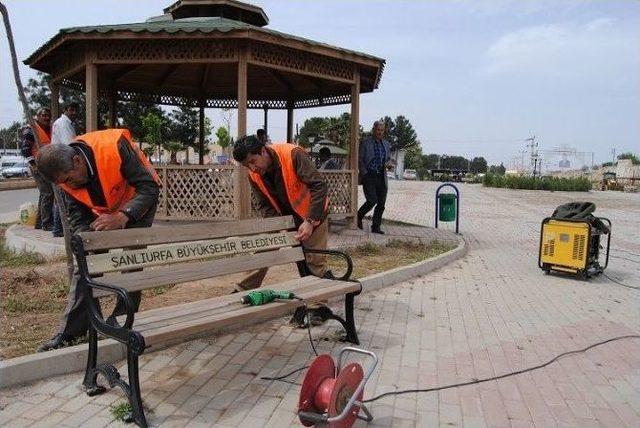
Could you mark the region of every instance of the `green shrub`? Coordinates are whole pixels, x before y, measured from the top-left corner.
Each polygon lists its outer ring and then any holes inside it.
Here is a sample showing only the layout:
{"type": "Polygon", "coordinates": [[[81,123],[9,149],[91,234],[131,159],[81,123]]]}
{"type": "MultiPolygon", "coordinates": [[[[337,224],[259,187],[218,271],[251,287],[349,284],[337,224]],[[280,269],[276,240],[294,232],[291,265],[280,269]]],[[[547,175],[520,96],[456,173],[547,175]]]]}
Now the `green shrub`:
{"type": "Polygon", "coordinates": [[[483,185],[487,187],[491,187],[517,189],[540,190],[557,191],[589,191],[592,185],[586,177],[570,178],[546,177],[516,176],[502,176],[495,174],[487,173],[483,180],[483,185]]]}

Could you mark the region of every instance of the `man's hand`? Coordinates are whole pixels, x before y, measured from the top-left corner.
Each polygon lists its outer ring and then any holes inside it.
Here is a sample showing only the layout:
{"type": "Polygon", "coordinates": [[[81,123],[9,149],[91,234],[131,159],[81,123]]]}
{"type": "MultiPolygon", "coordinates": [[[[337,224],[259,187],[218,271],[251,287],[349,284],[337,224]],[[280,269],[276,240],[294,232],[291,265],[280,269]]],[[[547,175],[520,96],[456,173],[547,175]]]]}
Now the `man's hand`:
{"type": "Polygon", "coordinates": [[[122,212],[117,212],[112,214],[102,214],[90,225],[93,230],[98,231],[102,231],[120,229],[124,229],[129,219],[127,215],[122,212]]]}
{"type": "Polygon", "coordinates": [[[304,241],[308,239],[311,235],[312,234],[314,229],[312,225],[308,222],[304,221],[300,226],[295,237],[297,239],[300,241],[304,241]]]}

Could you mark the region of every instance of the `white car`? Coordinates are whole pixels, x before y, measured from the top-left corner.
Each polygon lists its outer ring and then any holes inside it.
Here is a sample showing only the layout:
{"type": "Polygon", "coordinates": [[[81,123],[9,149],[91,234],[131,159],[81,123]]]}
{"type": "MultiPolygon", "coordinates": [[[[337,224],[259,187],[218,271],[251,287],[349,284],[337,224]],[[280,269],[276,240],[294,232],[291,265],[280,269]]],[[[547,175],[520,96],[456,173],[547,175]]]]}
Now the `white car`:
{"type": "Polygon", "coordinates": [[[24,161],[19,161],[17,162],[3,162],[2,165],[1,173],[4,178],[19,177],[28,177],[30,174],[30,170],[28,162],[24,161]]]}
{"type": "Polygon", "coordinates": [[[406,180],[416,180],[418,179],[417,175],[417,171],[414,169],[405,169],[403,173],[403,179],[406,180]]]}

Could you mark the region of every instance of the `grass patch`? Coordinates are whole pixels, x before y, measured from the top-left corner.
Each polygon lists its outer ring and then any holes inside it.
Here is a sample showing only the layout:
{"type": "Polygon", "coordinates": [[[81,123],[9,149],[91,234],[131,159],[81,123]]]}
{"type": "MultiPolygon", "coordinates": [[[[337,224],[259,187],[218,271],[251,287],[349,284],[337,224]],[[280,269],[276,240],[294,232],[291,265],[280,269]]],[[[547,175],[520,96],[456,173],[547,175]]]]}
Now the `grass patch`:
{"type": "Polygon", "coordinates": [[[41,255],[37,253],[24,251],[22,252],[17,252],[5,247],[5,233],[9,225],[2,224],[0,227],[0,267],[10,267],[29,266],[41,264],[45,262],[45,258],[41,255]]]}
{"type": "Polygon", "coordinates": [[[109,410],[113,418],[113,420],[118,421],[124,422],[125,418],[133,411],[129,402],[119,402],[109,406],[109,410]]]}
{"type": "Polygon", "coordinates": [[[591,188],[591,183],[586,177],[570,178],[546,177],[537,178],[528,176],[504,176],[488,173],[484,176],[483,185],[489,187],[536,190],[561,191],[575,191],[588,192],[591,188]]]}
{"type": "MultiPolygon", "coordinates": [[[[436,241],[425,244],[420,242],[406,241],[398,239],[392,239],[384,245],[379,245],[369,242],[347,250],[345,252],[350,255],[354,263],[354,271],[351,278],[357,279],[384,271],[407,265],[431,258],[455,248],[453,246],[436,241]]],[[[343,260],[333,257],[329,257],[329,268],[333,271],[334,275],[339,276],[344,272],[345,265],[343,260]]]]}

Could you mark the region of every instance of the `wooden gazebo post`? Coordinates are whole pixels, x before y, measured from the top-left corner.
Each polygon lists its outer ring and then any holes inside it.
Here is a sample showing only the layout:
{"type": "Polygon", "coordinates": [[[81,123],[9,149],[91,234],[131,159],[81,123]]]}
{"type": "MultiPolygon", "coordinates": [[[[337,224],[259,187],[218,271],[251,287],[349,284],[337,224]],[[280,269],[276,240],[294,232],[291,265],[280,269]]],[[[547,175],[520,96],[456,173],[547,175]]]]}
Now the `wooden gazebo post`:
{"type": "Polygon", "coordinates": [[[117,124],[117,95],[116,91],[111,87],[108,94],[108,112],[109,128],[115,128],[117,124]]]}
{"type": "Polygon", "coordinates": [[[98,72],[97,67],[93,60],[95,56],[95,52],[91,52],[85,59],[85,94],[86,112],[85,110],[86,118],[86,132],[90,132],[98,130],[98,114],[97,110],[98,90],[98,72]]]}
{"type": "MultiPolygon", "coordinates": [[[[247,132],[246,126],[247,116],[247,103],[248,99],[247,86],[248,60],[248,51],[245,45],[239,52],[237,75],[237,80],[238,86],[237,91],[238,113],[238,121],[237,126],[238,137],[245,136],[247,132]]],[[[251,206],[251,192],[248,177],[248,170],[244,167],[240,166],[234,170],[234,177],[235,201],[239,201],[236,206],[236,218],[243,219],[249,218],[251,206]]]]}
{"type": "Polygon", "coordinates": [[[290,99],[287,103],[287,135],[286,142],[289,143],[293,143],[293,128],[294,110],[293,103],[290,99]]]}
{"type": "Polygon", "coordinates": [[[56,120],[60,115],[59,100],[60,93],[58,84],[54,82],[50,82],[49,87],[50,87],[51,99],[50,101],[51,115],[52,122],[56,120]]]}
{"type": "Polygon", "coordinates": [[[205,145],[204,143],[205,137],[205,120],[204,101],[201,100],[199,104],[199,165],[204,165],[204,149],[205,145]]]}
{"type": "MultiPolygon", "coordinates": [[[[349,168],[355,172],[352,176],[352,182],[351,189],[352,193],[351,200],[355,211],[358,207],[358,184],[359,134],[359,105],[360,83],[360,76],[359,67],[355,64],[353,73],[354,77],[354,82],[351,86],[351,126],[350,139],[349,162],[349,168]]],[[[355,229],[357,225],[357,217],[355,216],[351,218],[351,226],[355,229]]]]}

